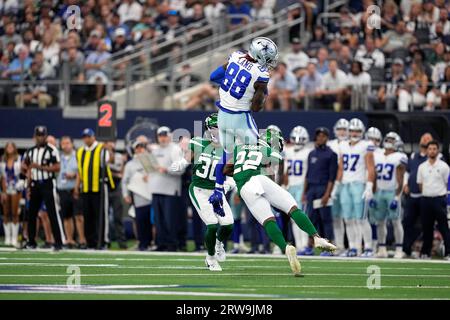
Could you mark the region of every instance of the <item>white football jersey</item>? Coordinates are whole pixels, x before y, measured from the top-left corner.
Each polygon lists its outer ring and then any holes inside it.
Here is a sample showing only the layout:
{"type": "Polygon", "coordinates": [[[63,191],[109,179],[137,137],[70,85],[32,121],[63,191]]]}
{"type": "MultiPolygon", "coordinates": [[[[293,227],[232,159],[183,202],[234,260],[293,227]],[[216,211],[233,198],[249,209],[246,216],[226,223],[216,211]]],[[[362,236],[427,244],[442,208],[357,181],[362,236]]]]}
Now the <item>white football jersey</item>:
{"type": "Polygon", "coordinates": [[[301,149],[294,145],[288,145],[285,149],[284,161],[285,161],[284,169],[288,176],[288,186],[303,185],[306,175],[307,168],[308,162],[308,156],[312,149],[311,147],[306,146],[301,149]]]}
{"type": "Polygon", "coordinates": [[[388,155],[380,152],[374,152],[374,158],[377,177],[377,189],[384,190],[395,190],[397,187],[396,171],[398,166],[402,164],[406,165],[408,160],[407,156],[403,153],[399,152],[395,152],[388,155]]]}
{"type": "Polygon", "coordinates": [[[255,82],[264,82],[268,83],[270,78],[269,70],[256,62],[255,63],[251,62],[245,58],[247,52],[237,51],[230,55],[225,73],[225,77],[220,87],[219,91],[220,99],[218,103],[220,107],[235,111],[249,111],[255,91],[254,86],[255,82]]]}
{"type": "Polygon", "coordinates": [[[337,157],[339,160],[340,154],[339,146],[340,142],[338,139],[334,139],[329,141],[328,141],[327,145],[332,149],[332,151],[336,153],[337,155],[337,157]]]}
{"type": "Polygon", "coordinates": [[[343,183],[358,182],[367,182],[367,170],[365,161],[365,157],[368,152],[374,152],[375,147],[371,141],[365,140],[361,140],[354,145],[350,145],[350,141],[344,141],[339,144],[339,152],[340,156],[343,160],[343,174],[342,181],[343,183]]]}

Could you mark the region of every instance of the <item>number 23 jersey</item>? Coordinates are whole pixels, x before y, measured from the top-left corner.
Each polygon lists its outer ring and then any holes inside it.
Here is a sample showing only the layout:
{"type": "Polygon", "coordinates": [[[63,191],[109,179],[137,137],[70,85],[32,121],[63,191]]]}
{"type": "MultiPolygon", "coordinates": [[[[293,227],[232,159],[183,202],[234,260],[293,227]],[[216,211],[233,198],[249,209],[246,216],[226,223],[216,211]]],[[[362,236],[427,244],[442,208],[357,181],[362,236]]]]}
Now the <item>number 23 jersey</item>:
{"type": "Polygon", "coordinates": [[[384,190],[395,190],[397,186],[396,171],[397,167],[401,164],[406,165],[408,160],[407,156],[400,152],[395,152],[388,155],[383,152],[374,152],[374,158],[377,177],[377,189],[384,190]]]}
{"type": "Polygon", "coordinates": [[[268,83],[270,78],[268,69],[255,62],[251,62],[245,58],[247,53],[243,51],[236,51],[230,55],[225,73],[225,77],[220,87],[219,91],[220,99],[219,103],[220,107],[233,111],[249,111],[255,91],[254,86],[255,82],[263,82],[268,83]]]}
{"type": "Polygon", "coordinates": [[[343,172],[342,183],[361,182],[365,183],[367,179],[367,170],[366,166],[365,157],[368,152],[373,152],[375,148],[374,144],[370,141],[365,140],[361,140],[354,145],[350,145],[350,141],[344,141],[339,144],[339,153],[341,158],[343,162],[343,172]]]}

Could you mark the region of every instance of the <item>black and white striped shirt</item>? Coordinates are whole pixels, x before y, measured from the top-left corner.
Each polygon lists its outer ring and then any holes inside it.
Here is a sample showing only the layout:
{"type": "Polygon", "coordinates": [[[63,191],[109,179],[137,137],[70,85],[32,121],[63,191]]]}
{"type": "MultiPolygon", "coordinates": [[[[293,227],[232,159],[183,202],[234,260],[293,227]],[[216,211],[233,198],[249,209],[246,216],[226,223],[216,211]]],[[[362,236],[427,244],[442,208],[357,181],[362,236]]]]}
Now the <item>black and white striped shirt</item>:
{"type": "MultiPolygon", "coordinates": [[[[60,162],[60,158],[58,150],[53,146],[49,144],[45,144],[44,146],[35,146],[27,150],[24,156],[24,161],[28,166],[32,163],[36,163],[42,166],[47,166],[56,164],[60,162]]],[[[34,168],[31,169],[31,181],[43,181],[56,178],[56,173],[42,170],[34,168]]]]}

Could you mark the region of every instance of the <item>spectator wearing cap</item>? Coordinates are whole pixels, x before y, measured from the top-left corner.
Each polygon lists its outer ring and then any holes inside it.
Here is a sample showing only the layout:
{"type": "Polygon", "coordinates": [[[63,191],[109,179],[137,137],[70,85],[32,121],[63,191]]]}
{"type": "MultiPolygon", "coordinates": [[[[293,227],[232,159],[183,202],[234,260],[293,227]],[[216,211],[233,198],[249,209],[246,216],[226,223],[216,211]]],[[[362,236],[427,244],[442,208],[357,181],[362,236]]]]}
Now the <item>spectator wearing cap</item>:
{"type": "Polygon", "coordinates": [[[249,5],[243,0],[232,0],[230,4],[228,6],[228,14],[232,16],[232,17],[229,21],[229,30],[233,30],[237,29],[246,24],[250,21],[250,13],[251,9],[249,5]]]}
{"type": "Polygon", "coordinates": [[[395,110],[397,103],[399,91],[406,82],[407,78],[404,72],[404,63],[402,59],[397,58],[393,61],[390,72],[386,73],[385,81],[385,85],[381,86],[378,91],[377,96],[379,102],[383,104],[386,110],[391,111],[395,110]]]}
{"type": "Polygon", "coordinates": [[[78,173],[74,193],[75,198],[79,197],[81,192],[81,198],[85,224],[85,234],[88,248],[97,249],[105,248],[110,243],[109,234],[109,223],[108,219],[109,213],[108,196],[109,188],[115,189],[115,184],[108,164],[114,162],[114,156],[111,151],[106,149],[103,143],[97,142],[94,131],[89,128],[82,130],[82,137],[84,145],[77,150],[78,173]]]}
{"type": "Polygon", "coordinates": [[[121,27],[115,30],[114,35],[111,51],[111,53],[115,53],[119,51],[124,51],[125,53],[130,51],[133,50],[133,45],[132,41],[128,40],[127,37],[127,33],[125,29],[121,27]]]}
{"type": "Polygon", "coordinates": [[[417,178],[417,183],[422,194],[421,205],[421,217],[423,232],[423,245],[421,251],[421,257],[426,259],[430,257],[435,223],[437,222],[437,228],[441,234],[445,245],[445,254],[450,261],[450,233],[447,218],[447,191],[450,168],[447,163],[439,159],[439,143],[434,140],[427,143],[427,157],[429,158],[418,167],[417,178]]]}
{"type": "Polygon", "coordinates": [[[37,245],[36,242],[36,222],[37,216],[42,204],[45,204],[50,222],[54,240],[54,249],[58,251],[62,248],[65,238],[62,221],[59,210],[59,206],[55,197],[56,191],[56,186],[54,182],[60,169],[60,159],[58,151],[55,147],[46,142],[48,134],[46,126],[37,126],[34,131],[34,137],[36,145],[26,151],[22,166],[27,175],[30,198],[28,216],[28,236],[26,248],[31,249],[35,249],[37,245]]]}
{"type": "Polygon", "coordinates": [[[141,5],[138,1],[132,0],[123,0],[117,11],[120,16],[120,22],[128,24],[133,25],[139,21],[140,21],[141,17],[142,17],[143,9],[141,5]]]}
{"type": "Polygon", "coordinates": [[[99,40],[96,51],[89,54],[85,61],[84,67],[86,71],[86,75],[87,81],[91,84],[96,84],[96,99],[99,100],[104,94],[104,89],[105,85],[108,81],[108,77],[106,69],[106,65],[111,55],[107,50],[106,44],[103,40],[99,40]]]}
{"type": "Polygon", "coordinates": [[[284,61],[285,61],[289,71],[295,74],[299,78],[303,72],[302,71],[306,68],[308,63],[310,59],[308,55],[302,50],[302,46],[301,42],[299,38],[293,38],[291,42],[291,51],[287,53],[284,57],[284,61]]]}
{"type": "Polygon", "coordinates": [[[16,106],[21,107],[32,105],[36,105],[40,108],[47,108],[52,102],[52,97],[48,94],[48,90],[46,84],[40,76],[40,70],[38,65],[36,62],[32,62],[30,68],[24,78],[26,84],[24,90],[26,91],[18,93],[15,97],[16,106]]]}
{"type": "Polygon", "coordinates": [[[162,251],[176,251],[178,244],[178,227],[184,225],[187,221],[182,221],[184,217],[179,208],[181,192],[181,176],[185,170],[178,172],[172,172],[167,169],[174,163],[183,157],[182,151],[178,144],[172,142],[172,134],[170,128],[163,126],[157,129],[157,144],[152,147],[152,153],[158,162],[159,167],[150,180],[150,187],[153,196],[152,203],[155,215],[156,233],[156,240],[157,250],[162,251]]]}
{"type": "Polygon", "coordinates": [[[307,73],[302,78],[300,82],[300,89],[298,95],[300,102],[304,104],[305,111],[313,107],[314,107],[315,100],[319,97],[322,83],[322,76],[317,70],[316,65],[313,61],[309,61],[307,68],[307,73]]]}
{"type": "MultiPolygon", "coordinates": [[[[344,71],[339,69],[337,60],[334,59],[329,61],[329,72],[325,73],[322,79],[320,93],[320,99],[321,105],[329,109],[336,103],[343,104],[344,100],[344,95],[347,81],[347,77],[344,71]]],[[[339,105],[336,109],[341,110],[339,105]]]]}
{"type": "Polygon", "coordinates": [[[147,141],[137,140],[133,142],[132,147],[134,154],[132,159],[125,164],[122,182],[122,195],[125,203],[134,207],[135,211],[135,220],[138,242],[138,248],[141,252],[147,250],[152,240],[151,202],[152,204],[151,193],[146,197],[131,191],[128,186],[135,175],[140,175],[145,182],[149,182],[149,174],[145,171],[141,162],[136,156],[146,152],[147,146],[147,141]]]}
{"type": "Polygon", "coordinates": [[[293,73],[287,70],[287,66],[285,62],[280,62],[277,66],[271,82],[270,80],[269,85],[269,93],[266,102],[265,106],[266,110],[272,110],[275,108],[275,104],[278,104],[281,110],[285,111],[290,110],[291,106],[291,100],[297,89],[298,85],[297,79],[293,73]]]}
{"type": "Polygon", "coordinates": [[[333,226],[333,222],[331,212],[331,207],[329,203],[337,173],[338,161],[337,155],[327,144],[329,137],[329,130],[324,127],[320,127],[315,130],[314,143],[314,149],[309,153],[308,158],[307,171],[304,184],[304,189],[302,198],[302,202],[307,203],[309,217],[319,232],[326,238],[332,240],[334,239],[333,226]]]}

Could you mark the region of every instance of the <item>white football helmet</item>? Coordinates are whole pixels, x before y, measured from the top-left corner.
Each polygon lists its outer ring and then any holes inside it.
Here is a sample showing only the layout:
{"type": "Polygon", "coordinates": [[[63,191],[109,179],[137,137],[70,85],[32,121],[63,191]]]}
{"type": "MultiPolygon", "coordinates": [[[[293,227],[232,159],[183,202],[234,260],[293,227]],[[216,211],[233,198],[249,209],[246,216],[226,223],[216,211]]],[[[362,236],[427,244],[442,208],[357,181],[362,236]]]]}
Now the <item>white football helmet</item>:
{"type": "Polygon", "coordinates": [[[307,130],[302,126],[296,126],[291,130],[290,137],[290,142],[298,146],[304,147],[309,141],[309,135],[307,130]]]}
{"type": "Polygon", "coordinates": [[[365,135],[365,138],[374,142],[374,143],[378,148],[381,144],[382,140],[382,136],[381,132],[378,128],[374,127],[370,127],[367,131],[365,135]]]}
{"type": "Polygon", "coordinates": [[[350,120],[349,125],[350,139],[352,142],[356,142],[361,140],[364,136],[365,130],[365,126],[361,120],[357,118],[354,118],[350,120]],[[355,135],[351,133],[353,132],[357,132],[357,134],[355,135]]]}
{"type": "Polygon", "coordinates": [[[268,130],[274,130],[280,133],[281,133],[281,129],[276,125],[272,124],[268,126],[267,129],[268,130]]]}
{"type": "Polygon", "coordinates": [[[271,67],[273,68],[277,66],[279,56],[278,49],[277,45],[270,39],[265,37],[258,37],[253,39],[250,45],[249,51],[249,55],[258,62],[261,66],[266,67],[271,67]]]}
{"type": "Polygon", "coordinates": [[[348,135],[349,121],[343,118],[340,118],[335,124],[333,128],[333,130],[335,138],[341,141],[348,139],[348,135]],[[341,130],[345,130],[345,132],[343,133],[339,131],[341,130]]]}
{"type": "Polygon", "coordinates": [[[385,137],[383,142],[383,146],[385,149],[389,149],[397,151],[401,146],[402,145],[402,141],[399,135],[395,132],[394,132],[390,131],[392,132],[387,133],[385,137]]]}

